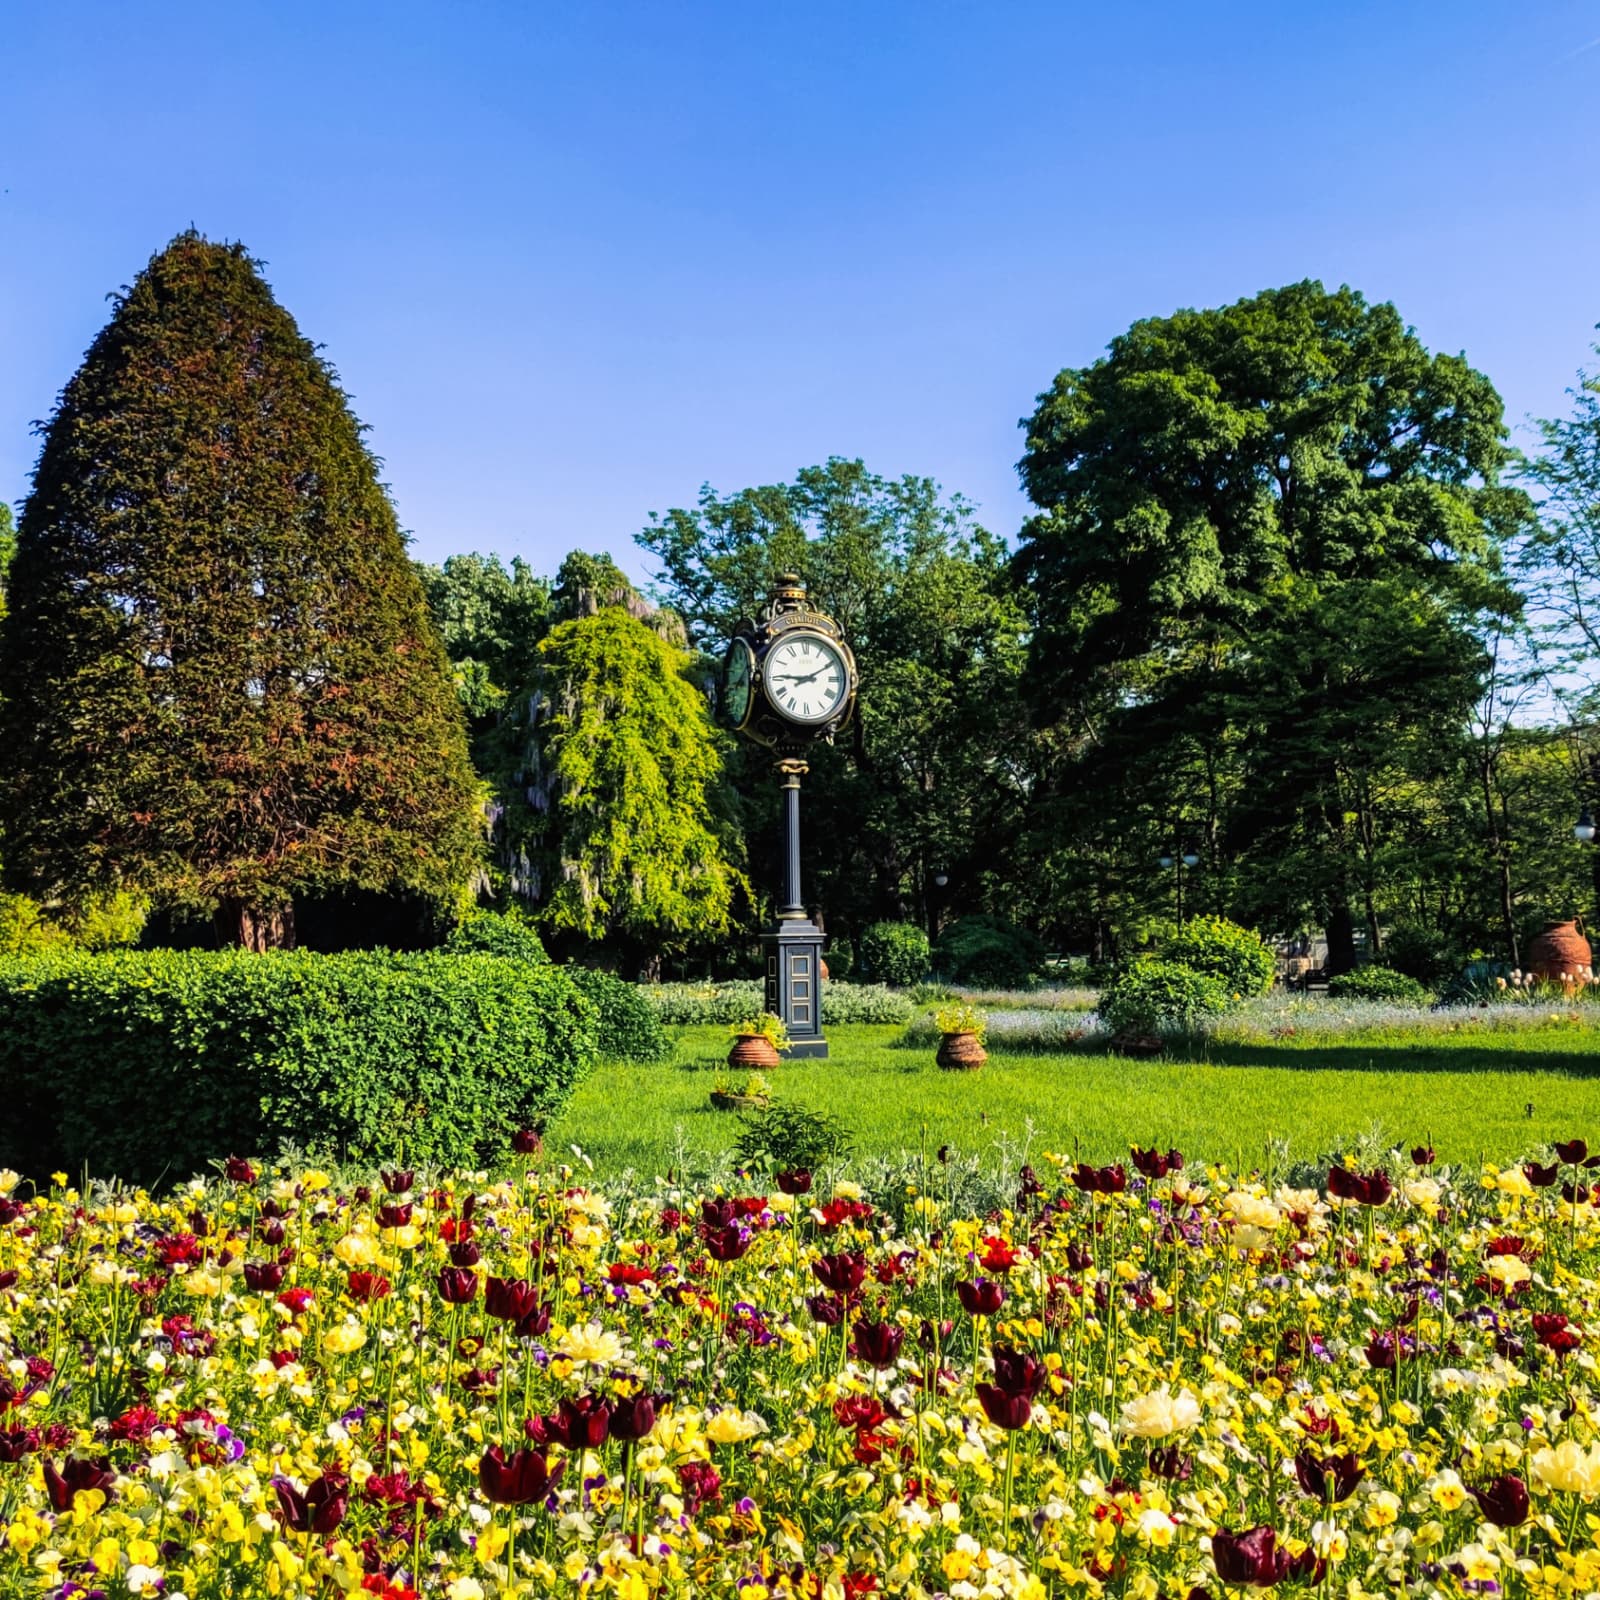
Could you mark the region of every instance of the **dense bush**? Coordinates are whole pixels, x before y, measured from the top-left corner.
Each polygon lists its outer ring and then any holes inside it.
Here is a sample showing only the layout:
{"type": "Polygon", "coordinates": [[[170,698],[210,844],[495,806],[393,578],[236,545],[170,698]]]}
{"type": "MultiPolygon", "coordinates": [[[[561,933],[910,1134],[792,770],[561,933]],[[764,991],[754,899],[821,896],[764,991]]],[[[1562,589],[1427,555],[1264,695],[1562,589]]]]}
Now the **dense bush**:
{"type": "Polygon", "coordinates": [[[556,1113],[596,1054],[595,1009],[565,972],[486,955],[355,953],[154,951],[0,961],[0,1161],[37,1175],[56,1167],[144,1181],[185,1178],[222,1152],[271,1154],[286,1140],[345,1158],[475,1163],[503,1150],[514,1129],[556,1113]]]}
{"type": "Polygon", "coordinates": [[[1098,1010],[1103,1023],[1114,1034],[1140,1034],[1187,1026],[1205,1017],[1220,1014],[1228,1007],[1230,994],[1218,978],[1173,961],[1149,959],[1132,963],[1121,970],[1102,994],[1098,1010]]]}
{"type": "Polygon", "coordinates": [[[650,1063],[670,1060],[674,1048],[656,1012],[638,986],[601,971],[574,966],[563,968],[596,1009],[599,1054],[606,1059],[650,1063]]]}
{"type": "Polygon", "coordinates": [[[925,931],[915,923],[886,921],[873,924],[863,932],[856,946],[860,976],[866,981],[908,988],[922,980],[929,972],[931,960],[930,942],[925,931]]]}
{"type": "MultiPolygon", "coordinates": [[[[660,1021],[667,1026],[730,1025],[760,1013],[765,1009],[764,986],[756,981],[735,981],[717,984],[662,984],[641,986],[639,991],[660,1021]]],[[[880,985],[845,983],[829,980],[823,987],[823,1020],[825,1024],[902,1024],[909,1020],[913,1009],[910,998],[880,985]]]]}
{"type": "Polygon", "coordinates": [[[1230,996],[1243,997],[1264,993],[1271,987],[1276,968],[1274,954],[1256,932],[1221,917],[1207,916],[1191,918],[1163,943],[1160,953],[1161,960],[1178,964],[1217,980],[1230,996]]]}
{"type": "Polygon", "coordinates": [[[1043,963],[1046,953],[1042,942],[1028,930],[1002,918],[975,913],[958,919],[940,935],[934,963],[941,978],[954,983],[1002,989],[1024,989],[1043,963]]]}
{"type": "Polygon", "coordinates": [[[506,912],[475,911],[458,923],[449,935],[444,948],[452,953],[486,954],[518,960],[531,965],[544,965],[550,960],[536,930],[522,913],[514,910],[506,912]]]}
{"type": "Polygon", "coordinates": [[[1466,953],[1455,940],[1433,925],[1414,921],[1400,921],[1389,929],[1383,940],[1383,965],[1412,978],[1427,987],[1434,987],[1448,975],[1459,970],[1466,960],[1466,953]]]}
{"type": "Polygon", "coordinates": [[[1382,965],[1369,964],[1335,977],[1329,983],[1329,994],[1336,999],[1359,999],[1424,1004],[1432,1000],[1429,991],[1414,978],[1382,965]]]}

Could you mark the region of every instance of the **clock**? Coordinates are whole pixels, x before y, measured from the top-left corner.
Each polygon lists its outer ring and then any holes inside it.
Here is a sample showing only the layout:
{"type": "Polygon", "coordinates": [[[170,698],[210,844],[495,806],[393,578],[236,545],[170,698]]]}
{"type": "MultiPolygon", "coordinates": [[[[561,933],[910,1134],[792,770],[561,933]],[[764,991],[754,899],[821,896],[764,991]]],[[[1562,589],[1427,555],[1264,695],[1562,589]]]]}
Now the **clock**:
{"type": "Polygon", "coordinates": [[[742,728],[747,720],[752,706],[755,669],[755,655],[749,643],[744,637],[736,637],[731,643],[724,661],[722,685],[723,703],[728,719],[735,728],[742,728]]]}
{"type": "Polygon", "coordinates": [[[780,635],[768,648],[762,664],[762,679],[767,699],[776,713],[789,721],[806,726],[825,724],[842,709],[852,690],[852,674],[840,645],[822,633],[798,628],[780,635]]]}

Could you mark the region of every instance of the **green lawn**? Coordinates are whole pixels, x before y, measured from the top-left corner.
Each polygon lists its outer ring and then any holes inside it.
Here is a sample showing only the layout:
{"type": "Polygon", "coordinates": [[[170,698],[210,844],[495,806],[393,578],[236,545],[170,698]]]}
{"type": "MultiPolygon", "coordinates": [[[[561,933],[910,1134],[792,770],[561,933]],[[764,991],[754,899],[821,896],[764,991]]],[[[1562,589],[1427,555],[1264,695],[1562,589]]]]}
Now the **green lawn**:
{"type": "MultiPolygon", "coordinates": [[[[1103,1160],[1125,1154],[1129,1142],[1169,1144],[1204,1157],[1254,1160],[1272,1137],[1288,1139],[1292,1156],[1306,1159],[1379,1126],[1393,1141],[1416,1142],[1429,1132],[1442,1160],[1506,1159],[1551,1138],[1600,1135],[1600,1030],[1565,1026],[1514,1033],[1343,1036],[1334,1041],[1210,1044],[1206,1059],[1131,1060],[1089,1050],[1050,1056],[997,1054],[976,1074],[947,1074],[934,1067],[931,1051],[893,1048],[899,1028],[858,1026],[830,1029],[831,1059],[785,1064],[770,1075],[775,1093],[834,1113],[848,1126],[863,1154],[886,1153],[944,1143],[987,1158],[1003,1135],[1020,1142],[1033,1124],[1033,1150],[1072,1151],[1103,1160]]],[[[724,1150],[738,1134],[737,1117],[710,1109],[707,1091],[728,1044],[725,1029],[680,1029],[675,1062],[657,1066],[608,1065],[595,1070],[549,1133],[552,1148],[579,1144],[601,1172],[665,1173],[679,1147],[706,1154],[724,1150]]]]}

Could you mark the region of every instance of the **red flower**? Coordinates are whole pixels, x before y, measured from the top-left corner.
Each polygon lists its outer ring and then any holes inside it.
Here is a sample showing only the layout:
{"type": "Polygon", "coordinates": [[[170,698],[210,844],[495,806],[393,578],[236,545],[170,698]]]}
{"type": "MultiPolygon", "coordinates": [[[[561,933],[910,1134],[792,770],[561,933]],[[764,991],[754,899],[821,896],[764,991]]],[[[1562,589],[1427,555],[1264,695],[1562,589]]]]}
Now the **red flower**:
{"type": "Polygon", "coordinates": [[[612,1438],[631,1443],[647,1436],[655,1426],[659,1408],[666,1403],[667,1395],[641,1392],[627,1398],[614,1401],[609,1423],[609,1433],[612,1438]]]}
{"type": "Polygon", "coordinates": [[[734,1222],[724,1226],[706,1230],[704,1240],[708,1253],[719,1262],[739,1261],[749,1249],[749,1236],[734,1222]]]}
{"type": "Polygon", "coordinates": [[[224,1163],[224,1176],[230,1182],[242,1184],[253,1184],[256,1180],[257,1174],[251,1163],[246,1159],[230,1155],[224,1163]]]}
{"type": "Polygon", "coordinates": [[[513,1152],[524,1155],[538,1155],[542,1150],[542,1138],[539,1132],[532,1128],[524,1128],[516,1131],[511,1140],[513,1152]]]}
{"type": "Polygon", "coordinates": [[[884,1370],[895,1365],[904,1339],[904,1330],[895,1324],[863,1322],[857,1324],[852,1350],[858,1357],[877,1369],[884,1370]]]}
{"type": "Polygon", "coordinates": [[[1096,1168],[1086,1163],[1078,1163],[1073,1172],[1071,1181],[1080,1191],[1110,1195],[1124,1192],[1127,1180],[1126,1169],[1119,1164],[1096,1168]]]}
{"type": "Polygon", "coordinates": [[[690,1461],[676,1467],[677,1475],[683,1487],[686,1510],[692,1517],[702,1505],[716,1504],[721,1502],[721,1479],[717,1469],[709,1463],[690,1461]]]}
{"type": "Polygon", "coordinates": [[[548,1331],[551,1319],[551,1306],[542,1303],[534,1305],[517,1323],[513,1332],[520,1339],[532,1339],[540,1337],[548,1331]]]}
{"type": "Polygon", "coordinates": [[[1561,1162],[1574,1165],[1582,1164],[1590,1154],[1585,1139],[1576,1138],[1569,1141],[1554,1143],[1554,1150],[1561,1162]]]}
{"type": "Polygon", "coordinates": [[[1295,1456],[1295,1475],[1303,1493],[1327,1505],[1336,1504],[1349,1498],[1365,1475],[1364,1465],[1349,1453],[1319,1459],[1309,1451],[1303,1450],[1295,1456]]]}
{"type": "Polygon", "coordinates": [[[840,1426],[860,1431],[875,1431],[888,1417],[879,1401],[872,1396],[859,1394],[844,1397],[834,1403],[833,1413],[840,1426]]]}
{"type": "Polygon", "coordinates": [[[379,1227],[384,1230],[397,1229],[407,1226],[411,1222],[413,1208],[410,1202],[402,1203],[385,1203],[377,1209],[376,1220],[379,1227]]]}
{"type": "Polygon", "coordinates": [[[275,1262],[259,1263],[246,1262],[243,1269],[243,1275],[247,1286],[254,1292],[271,1292],[276,1290],[282,1285],[287,1269],[281,1264],[275,1262]]]}
{"type": "Polygon", "coordinates": [[[1432,1165],[1436,1158],[1435,1149],[1430,1146],[1422,1146],[1411,1149],[1410,1157],[1413,1164],[1419,1167],[1426,1167],[1432,1165]]]}
{"type": "Polygon", "coordinates": [[[1032,1399],[1024,1394],[1013,1394],[994,1384],[982,1382],[976,1384],[976,1391],[984,1412],[992,1423],[1008,1431],[1018,1430],[1026,1426],[1031,1416],[1032,1399]]]}
{"type": "Polygon", "coordinates": [[[1543,1165],[1531,1162],[1524,1164],[1522,1171],[1531,1187],[1538,1188],[1546,1188],[1552,1186],[1558,1177],[1560,1168],[1558,1164],[1543,1165]]]}
{"type": "Polygon", "coordinates": [[[961,1281],[956,1284],[957,1295],[964,1310],[971,1316],[993,1316],[1000,1310],[1005,1298],[1004,1289],[998,1284],[982,1277],[971,1281],[961,1281]]]}
{"type": "Polygon", "coordinates": [[[486,1498],[498,1505],[521,1505],[543,1500],[560,1479],[564,1471],[564,1462],[558,1462],[552,1467],[545,1454],[527,1449],[517,1449],[508,1458],[501,1446],[490,1446],[481,1458],[479,1472],[480,1486],[486,1498]]]}
{"type": "Polygon", "coordinates": [[[523,1280],[489,1276],[485,1284],[485,1310],[489,1317],[510,1322],[518,1322],[538,1304],[538,1296],[534,1285],[523,1280]]]}
{"type": "Polygon", "coordinates": [[[454,1266],[440,1269],[438,1275],[438,1288],[441,1299],[450,1304],[466,1304],[474,1300],[477,1292],[478,1280],[476,1273],[469,1267],[454,1266]]]}
{"type": "Polygon", "coordinates": [[[986,1272],[1003,1273],[1008,1272],[1017,1259],[1019,1253],[1016,1247],[1008,1242],[991,1237],[983,1240],[983,1252],[980,1258],[980,1264],[986,1272]]]}
{"type": "Polygon", "coordinates": [[[303,1314],[313,1302],[314,1298],[312,1291],[304,1287],[294,1287],[282,1292],[278,1297],[278,1303],[283,1305],[296,1315],[303,1314]]]}
{"type": "Polygon", "coordinates": [[[1185,1159],[1177,1150],[1171,1149],[1163,1155],[1153,1149],[1146,1151],[1135,1146],[1130,1148],[1130,1156],[1136,1169],[1149,1180],[1156,1181],[1183,1169],[1185,1159]]]}
{"type": "Polygon", "coordinates": [[[655,1274],[651,1268],[634,1263],[614,1262],[608,1268],[608,1280],[614,1284],[632,1286],[655,1280],[655,1274]]]}
{"type": "Polygon", "coordinates": [[[1522,1525],[1528,1517],[1530,1505],[1529,1493],[1522,1479],[1514,1474],[1506,1474],[1497,1477],[1480,1487],[1469,1489],[1485,1519],[1501,1529],[1510,1529],[1522,1525]]]}
{"type": "Polygon", "coordinates": [[[994,1346],[992,1353],[995,1370],[995,1384],[1006,1393],[1023,1396],[1031,1401],[1043,1384],[1047,1376],[1047,1370],[1042,1363],[1029,1353],[1004,1344],[994,1346]]]}
{"type": "Polygon", "coordinates": [[[347,1289],[352,1298],[361,1303],[366,1303],[387,1297],[391,1291],[391,1286],[387,1278],[369,1271],[353,1271],[348,1274],[347,1289]]]}
{"type": "Polygon", "coordinates": [[[391,1194],[405,1194],[413,1188],[415,1175],[412,1170],[382,1170],[379,1175],[386,1191],[391,1194]]]}
{"type": "Polygon", "coordinates": [[[1267,1526],[1258,1526],[1240,1535],[1219,1529],[1212,1535],[1212,1558],[1219,1579],[1225,1584],[1270,1587],[1278,1581],[1279,1569],[1275,1530],[1267,1526]]]}
{"type": "Polygon", "coordinates": [[[808,1194],[812,1190],[813,1176],[809,1170],[801,1169],[794,1169],[777,1173],[775,1181],[781,1193],[793,1196],[808,1194]]]}
{"type": "Polygon", "coordinates": [[[859,1250],[820,1256],[812,1262],[812,1270],[824,1287],[840,1295],[847,1295],[855,1292],[861,1286],[866,1274],[865,1254],[859,1250]]]}
{"type": "Polygon", "coordinates": [[[83,1457],[68,1457],[58,1472],[53,1462],[46,1459],[43,1465],[43,1474],[52,1509],[58,1513],[69,1512],[77,1493],[98,1490],[110,1498],[116,1474],[102,1465],[83,1457]]]}
{"type": "Polygon", "coordinates": [[[545,1420],[548,1437],[572,1450],[598,1447],[607,1438],[612,1412],[610,1404],[598,1395],[586,1394],[574,1399],[564,1398],[559,1401],[557,1414],[545,1420]]]}
{"type": "Polygon", "coordinates": [[[312,1482],[302,1494],[284,1479],[275,1480],[274,1485],[283,1521],[290,1530],[299,1533],[330,1534],[340,1525],[348,1509],[348,1488],[344,1474],[330,1471],[312,1482]]]}
{"type": "Polygon", "coordinates": [[[1386,1174],[1380,1171],[1364,1174],[1352,1172],[1340,1164],[1329,1168],[1327,1189],[1330,1196],[1373,1207],[1385,1204],[1392,1194],[1392,1183],[1386,1174]]]}

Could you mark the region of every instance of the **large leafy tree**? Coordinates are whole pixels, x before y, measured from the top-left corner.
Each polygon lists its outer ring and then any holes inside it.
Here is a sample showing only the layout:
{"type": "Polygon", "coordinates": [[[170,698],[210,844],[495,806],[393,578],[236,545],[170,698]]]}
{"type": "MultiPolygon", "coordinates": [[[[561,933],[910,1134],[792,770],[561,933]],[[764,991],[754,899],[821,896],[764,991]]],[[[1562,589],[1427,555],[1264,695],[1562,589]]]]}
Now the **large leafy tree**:
{"type": "Polygon", "coordinates": [[[604,945],[628,968],[648,975],[658,970],[661,956],[719,936],[730,927],[741,882],[736,841],[721,797],[724,739],[713,726],[705,696],[691,678],[692,658],[630,604],[625,597],[587,607],[555,625],[539,646],[539,670],[513,727],[522,731],[524,770],[517,774],[526,806],[518,810],[513,838],[519,890],[534,903],[536,918],[556,939],[604,945]]]}
{"type": "MultiPolygon", "coordinates": [[[[705,487],[697,504],[654,519],[637,540],[659,563],[661,593],[683,618],[691,641],[708,654],[719,654],[739,617],[755,613],[785,570],[801,572],[814,602],[840,622],[858,658],[862,684],[859,718],[837,748],[816,750],[805,786],[806,888],[835,931],[850,933],[883,916],[937,916],[1006,899],[1002,873],[1030,780],[1032,755],[1019,697],[1026,620],[1002,543],[975,523],[970,506],[925,478],[883,479],[858,460],[835,459],[800,472],[791,483],[750,488],[725,496],[705,487]]],[[[753,852],[767,887],[775,888],[778,846],[775,788],[763,753],[746,747],[737,759],[737,781],[755,825],[753,852]]]]}
{"type": "Polygon", "coordinates": [[[478,850],[476,788],[446,661],[384,487],[334,373],[274,298],[246,250],[184,233],[156,257],[124,293],[50,417],[19,532],[0,658],[5,743],[6,866],[19,885],[51,899],[85,889],[128,886],[216,916],[224,937],[255,947],[292,942],[294,896],[337,887],[448,896],[469,877],[478,850]]]}
{"type": "MultiPolygon", "coordinates": [[[[1384,818],[1447,756],[1478,695],[1486,660],[1478,638],[1486,620],[1516,609],[1498,569],[1500,547],[1526,523],[1527,497],[1499,482],[1508,457],[1499,395],[1462,357],[1431,354],[1390,305],[1371,305],[1355,292],[1303,282],[1214,310],[1187,311],[1134,324],[1093,366],[1062,371],[1028,420],[1022,480],[1040,511],[1025,524],[1017,568],[1035,590],[1037,710],[1065,754],[1052,776],[1067,809],[1146,818],[1148,848],[1190,835],[1205,859],[1205,894],[1285,927],[1308,915],[1327,926],[1334,965],[1349,965],[1361,912],[1379,937],[1376,880],[1394,860],[1384,818]],[[1269,882],[1255,868],[1262,851],[1280,868],[1269,882]]],[[[1130,862],[1096,893],[1125,888],[1130,862]]]]}

